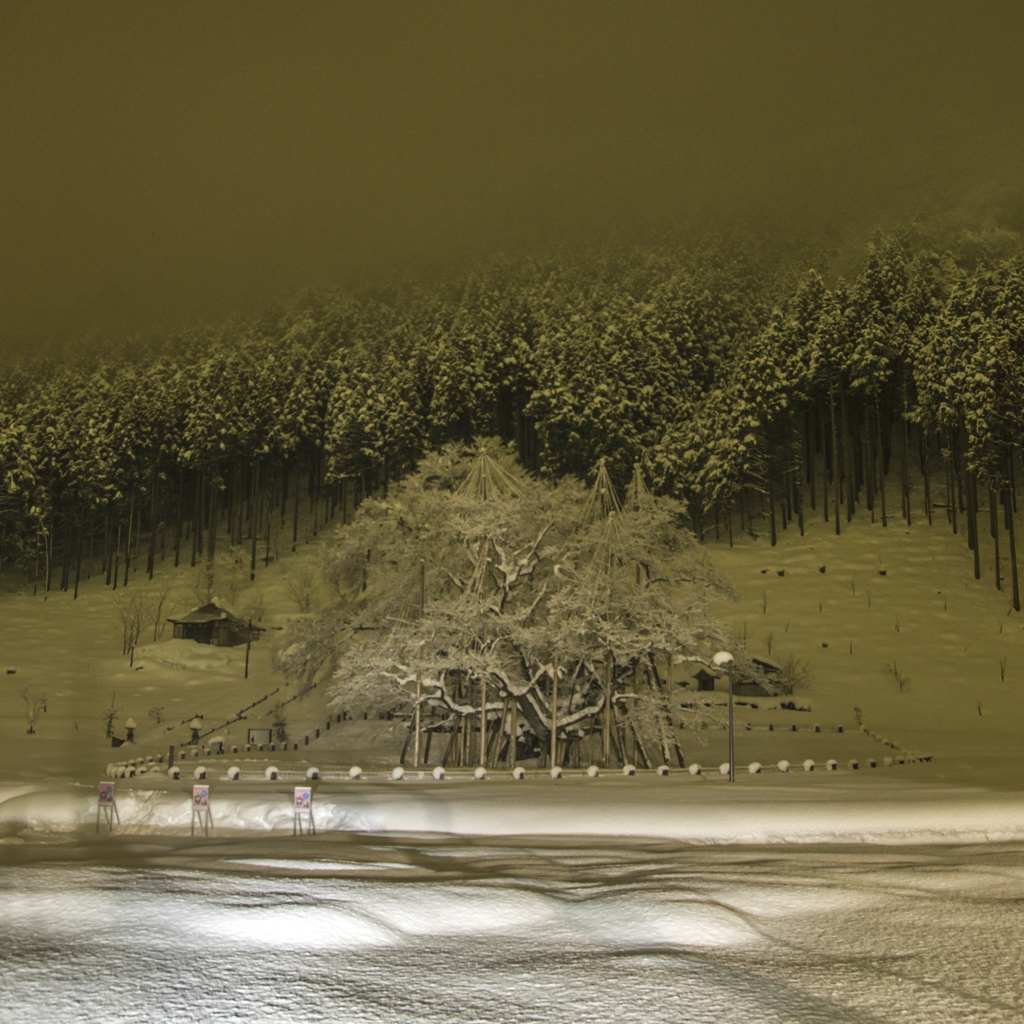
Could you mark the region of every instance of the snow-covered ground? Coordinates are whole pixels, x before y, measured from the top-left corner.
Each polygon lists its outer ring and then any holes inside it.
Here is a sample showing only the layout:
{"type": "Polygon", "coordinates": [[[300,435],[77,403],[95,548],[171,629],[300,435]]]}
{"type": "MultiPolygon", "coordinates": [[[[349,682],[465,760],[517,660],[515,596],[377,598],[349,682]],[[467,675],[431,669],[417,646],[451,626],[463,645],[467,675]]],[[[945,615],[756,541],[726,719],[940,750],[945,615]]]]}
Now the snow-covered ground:
{"type": "MultiPolygon", "coordinates": [[[[169,641],[127,663],[112,595],[92,580],[80,596],[5,594],[0,605],[0,708],[0,958],[5,1004],[18,1007],[18,1021],[282,1021],[707,1022],[1016,1022],[1022,1019],[1019,951],[1024,945],[1024,774],[1021,747],[1024,634],[1007,592],[973,580],[967,551],[945,526],[852,523],[838,540],[824,523],[810,518],[805,539],[791,526],[772,550],[763,538],[709,544],[710,553],[742,589],[743,602],[714,608],[760,654],[809,662],[809,687],[792,695],[802,711],[781,709],[779,699],[746,699],[737,708],[737,782],[717,774],[728,744],[721,728],[679,734],[687,759],[710,767],[704,776],[568,772],[558,781],[532,769],[521,782],[494,768],[484,782],[459,773],[388,780],[406,736],[403,722],[331,720],[322,689],[298,699],[270,669],[269,650],[279,631],[254,646],[246,680],[243,650],[186,649],[169,641]],[[96,833],[97,787],[111,761],[150,757],[158,770],[114,781],[120,826],[96,833]],[[291,790],[311,764],[333,774],[314,783],[315,836],[292,837],[291,790]],[[249,727],[269,728],[274,704],[285,702],[289,750],[243,751],[249,727]],[[214,830],[190,836],[192,771],[206,765],[214,830]],[[229,753],[181,757],[197,713],[209,734],[223,736],[229,753]],[[139,724],[135,742],[112,750],[102,720],[113,699],[118,737],[129,715],[139,724]],[[22,691],[48,695],[33,735],[27,735],[22,691]],[[164,765],[174,743],[183,778],[169,781],[164,765]],[[257,778],[271,762],[282,770],[276,783],[257,778]],[[353,763],[366,769],[360,781],[343,779],[353,763]],[[241,782],[225,778],[231,765],[244,769],[241,782]],[[784,757],[792,771],[770,770],[784,757]]],[[[316,557],[312,545],[257,575],[269,625],[283,625],[295,610],[283,579],[290,561],[316,557]]]]}
{"type": "Polygon", "coordinates": [[[223,1021],[543,1024],[687,1022],[691,1024],[855,1024],[899,1020],[914,1024],[1017,1024],[1024,1014],[1019,961],[1024,938],[1024,845],[992,843],[966,847],[694,847],[667,840],[577,837],[471,838],[324,832],[313,838],[244,833],[194,841],[187,836],[104,836],[0,848],[6,865],[0,876],[0,965],[7,1018],[23,1024],[223,1021]]]}
{"type": "MultiPolygon", "coordinates": [[[[744,698],[737,706],[737,784],[674,774],[667,779],[613,780],[607,771],[596,783],[535,778],[522,785],[500,782],[508,771],[493,771],[482,789],[451,782],[326,790],[317,797],[327,823],[416,830],[575,832],[660,835],[704,841],[766,841],[787,835],[838,840],[920,836],[970,839],[1017,834],[1017,801],[1024,792],[1024,701],[1024,630],[1008,594],[992,586],[991,549],[983,544],[983,579],[975,582],[962,536],[953,537],[944,521],[872,524],[863,513],[836,537],[831,526],[809,511],[804,539],[792,524],[772,549],[765,537],[707,538],[710,556],[737,582],[743,601],[712,606],[757,653],[783,662],[791,656],[808,665],[809,686],[792,695],[801,711],[782,708],[778,698],[744,698]],[[745,765],[758,760],[768,769],[784,758],[793,764],[792,772],[746,776],[745,765]],[[838,761],[840,771],[807,775],[799,769],[805,759],[838,761]],[[929,754],[930,762],[883,766],[883,758],[929,754]]],[[[269,654],[297,609],[287,590],[287,574],[317,558],[317,542],[260,570],[255,587],[234,597],[240,607],[260,596],[269,633],[252,648],[248,678],[244,678],[244,648],[217,649],[166,638],[138,648],[133,665],[121,653],[121,628],[112,593],[95,578],[82,586],[82,596],[9,593],[0,598],[1,703],[0,779],[35,788],[0,804],[0,821],[50,820],[46,801],[86,801],[59,826],[82,819],[109,762],[166,755],[176,744],[184,794],[195,764],[207,764],[222,827],[264,828],[276,819],[275,801],[236,793],[238,784],[221,782],[230,764],[259,771],[272,761],[282,769],[390,770],[397,762],[407,730],[399,721],[337,721],[322,687],[301,698],[270,667],[269,654]],[[278,703],[289,733],[287,749],[243,752],[249,728],[270,726],[278,703]],[[194,715],[203,715],[203,733],[224,738],[226,752],[182,759],[194,715]],[[104,736],[103,711],[117,707],[114,735],[125,736],[125,719],[136,719],[136,742],[112,749],[104,736]],[[22,693],[47,695],[32,736],[27,734],[22,693]],[[40,811],[23,813],[33,800],[40,811]]],[[[146,802],[144,777],[119,783],[126,828],[171,825],[176,797],[157,793],[146,802]]],[[[685,756],[715,770],[727,757],[727,733],[712,729],[679,733],[685,756]]],[[[162,574],[178,583],[171,602],[179,611],[190,605],[190,571],[163,564],[162,574]]],[[[137,571],[128,589],[148,587],[137,571]]]]}

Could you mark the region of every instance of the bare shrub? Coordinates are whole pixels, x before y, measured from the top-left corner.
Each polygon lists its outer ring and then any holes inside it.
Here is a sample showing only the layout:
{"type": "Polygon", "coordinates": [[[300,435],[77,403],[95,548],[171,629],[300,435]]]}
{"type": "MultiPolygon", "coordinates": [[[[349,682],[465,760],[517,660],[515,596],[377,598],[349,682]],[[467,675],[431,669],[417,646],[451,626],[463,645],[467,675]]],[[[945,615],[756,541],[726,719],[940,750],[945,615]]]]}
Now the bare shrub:
{"type": "Polygon", "coordinates": [[[198,606],[206,605],[211,601],[214,591],[214,568],[206,560],[196,565],[196,570],[191,585],[191,591],[198,606]]]}
{"type": "Polygon", "coordinates": [[[27,734],[31,735],[35,733],[35,725],[39,714],[46,711],[47,702],[46,693],[35,695],[30,693],[27,686],[22,695],[25,706],[26,721],[28,725],[27,734]]]}
{"type": "Polygon", "coordinates": [[[247,603],[242,616],[255,622],[262,621],[265,611],[265,602],[263,594],[258,594],[247,603]]]}
{"type": "Polygon", "coordinates": [[[313,604],[318,582],[318,575],[315,568],[307,564],[300,564],[290,573],[286,577],[286,583],[289,594],[295,600],[301,613],[309,613],[313,604]]]}
{"type": "Polygon", "coordinates": [[[148,622],[151,614],[151,606],[147,596],[137,590],[117,592],[114,599],[123,627],[123,654],[128,654],[130,650],[136,646],[143,627],[144,622],[148,622]]]}
{"type": "Polygon", "coordinates": [[[805,661],[801,663],[794,655],[790,654],[782,667],[781,676],[781,681],[785,695],[791,694],[796,690],[803,690],[808,688],[809,682],[809,662],[805,661]]]}

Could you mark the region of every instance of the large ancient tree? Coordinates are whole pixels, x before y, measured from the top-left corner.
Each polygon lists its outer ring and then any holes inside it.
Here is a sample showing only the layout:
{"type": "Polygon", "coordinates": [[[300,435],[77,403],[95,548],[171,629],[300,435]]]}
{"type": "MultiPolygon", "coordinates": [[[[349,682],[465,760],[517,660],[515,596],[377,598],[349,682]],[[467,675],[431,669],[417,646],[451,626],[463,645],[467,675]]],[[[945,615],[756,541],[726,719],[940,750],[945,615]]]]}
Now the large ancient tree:
{"type": "MultiPolygon", "coordinates": [[[[306,679],[330,665],[336,705],[356,712],[413,707],[412,758],[419,761],[421,739],[440,733],[447,744],[444,760],[490,762],[540,754],[559,763],[586,758],[627,760],[631,749],[645,763],[683,756],[676,744],[675,722],[683,713],[696,722],[711,714],[708,701],[669,702],[669,665],[686,660],[708,663],[717,649],[733,646],[722,625],[706,615],[707,600],[734,593],[687,529],[681,504],[648,493],[638,466],[622,503],[602,466],[591,489],[571,479],[548,484],[529,477],[500,445],[490,442],[471,453],[457,447],[429,457],[386,498],[365,501],[353,523],[341,529],[324,571],[336,599],[332,612],[301,630],[281,659],[285,671],[306,679]]],[[[743,651],[735,651],[740,666],[757,674],[743,651]]]]}

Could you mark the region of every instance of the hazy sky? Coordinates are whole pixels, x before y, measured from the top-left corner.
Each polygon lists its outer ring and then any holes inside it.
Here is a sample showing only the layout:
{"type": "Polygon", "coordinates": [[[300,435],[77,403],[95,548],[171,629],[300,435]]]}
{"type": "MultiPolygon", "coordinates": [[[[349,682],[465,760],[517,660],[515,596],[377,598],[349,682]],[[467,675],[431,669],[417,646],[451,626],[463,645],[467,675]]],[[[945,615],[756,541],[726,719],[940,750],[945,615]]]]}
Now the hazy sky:
{"type": "Polygon", "coordinates": [[[881,217],[933,186],[1019,177],[1024,155],[1024,3],[1011,2],[876,2],[681,0],[675,2],[334,0],[105,2],[5,0],[0,5],[0,346],[8,351],[98,328],[115,333],[249,309],[312,284],[357,282],[419,263],[457,264],[465,254],[684,213],[698,205],[723,210],[762,207],[793,221],[881,217]]]}

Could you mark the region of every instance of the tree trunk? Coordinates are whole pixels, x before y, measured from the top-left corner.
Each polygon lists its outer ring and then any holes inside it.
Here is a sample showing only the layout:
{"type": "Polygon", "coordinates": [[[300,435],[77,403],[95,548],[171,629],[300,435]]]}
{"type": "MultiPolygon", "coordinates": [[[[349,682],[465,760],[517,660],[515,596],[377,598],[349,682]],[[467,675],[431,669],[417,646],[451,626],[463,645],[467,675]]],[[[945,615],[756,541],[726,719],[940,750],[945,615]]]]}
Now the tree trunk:
{"type": "Polygon", "coordinates": [[[875,520],[874,496],[875,490],[875,461],[872,424],[871,420],[873,412],[869,406],[865,406],[863,414],[862,433],[864,456],[866,467],[866,501],[872,524],[875,520]]]}
{"type": "Polygon", "coordinates": [[[944,460],[946,475],[946,493],[947,521],[951,526],[954,536],[957,532],[956,515],[954,501],[953,468],[952,453],[950,450],[949,457],[944,460]]]}
{"type": "Polygon", "coordinates": [[[980,543],[978,527],[976,475],[972,471],[968,476],[968,511],[970,527],[969,532],[973,535],[974,545],[973,549],[974,555],[974,573],[975,579],[980,579],[980,543]]]}
{"type": "Polygon", "coordinates": [[[155,461],[152,467],[151,478],[150,539],[147,562],[148,579],[152,580],[154,571],[157,535],[157,507],[158,478],[155,461]]]}
{"type": "Polygon", "coordinates": [[[295,488],[293,518],[293,529],[292,552],[296,552],[299,520],[300,482],[301,469],[298,458],[296,458],[295,469],[295,488]]]}
{"type": "Polygon", "coordinates": [[[208,515],[209,519],[207,545],[207,561],[212,573],[215,563],[215,552],[218,529],[217,501],[219,494],[219,489],[214,479],[211,478],[209,489],[208,515]]]}
{"type": "Polygon", "coordinates": [[[191,567],[195,568],[197,561],[197,556],[202,553],[202,508],[203,474],[197,470],[195,476],[194,487],[195,491],[194,498],[192,548],[191,567]]]}
{"type": "Polygon", "coordinates": [[[989,487],[990,517],[990,530],[994,544],[995,582],[997,589],[1001,590],[1001,581],[998,526],[998,518],[996,493],[990,481],[989,487]]]}
{"type": "MultiPolygon", "coordinates": [[[[911,526],[911,513],[910,500],[908,451],[909,447],[909,423],[903,418],[903,440],[901,464],[904,515],[908,526],[911,526]]],[[[904,399],[904,413],[905,411],[905,397],[904,399]]]]}
{"type": "Polygon", "coordinates": [[[840,474],[838,460],[838,444],[834,389],[834,385],[830,380],[830,389],[829,393],[831,416],[832,440],[832,472],[834,487],[835,534],[840,536],[840,523],[839,510],[841,505],[840,490],[840,474]]]}
{"type": "Polygon", "coordinates": [[[77,532],[77,550],[75,576],[74,597],[73,599],[77,599],[81,574],[81,570],[83,547],[83,537],[85,522],[85,509],[83,505],[81,512],[79,526],[77,532]]]}
{"type": "Polygon", "coordinates": [[[255,571],[258,533],[260,500],[259,484],[260,470],[260,459],[257,458],[254,465],[252,493],[250,509],[250,527],[252,539],[250,567],[250,581],[255,580],[255,571]]]}
{"type": "Polygon", "coordinates": [[[128,535],[125,541],[125,581],[124,585],[128,587],[128,569],[131,563],[131,531],[135,516],[135,486],[133,483],[128,501],[128,535]]]}
{"type": "Polygon", "coordinates": [[[924,433],[923,429],[919,426],[918,434],[921,464],[924,488],[926,512],[929,526],[933,525],[932,516],[932,504],[930,490],[930,481],[928,471],[927,447],[928,441],[927,437],[924,433]]]}
{"type": "Polygon", "coordinates": [[[803,484],[799,472],[794,475],[794,493],[793,497],[797,510],[799,531],[802,538],[804,535],[804,519],[803,496],[803,484]]]}
{"type": "Polygon", "coordinates": [[[844,453],[846,484],[847,514],[846,518],[848,523],[852,521],[856,501],[855,472],[850,424],[850,418],[845,387],[840,392],[844,453]]]}
{"type": "MultiPolygon", "coordinates": [[[[1016,611],[1020,611],[1020,600],[1018,582],[1018,577],[1015,542],[1015,529],[1014,518],[1012,515],[1009,520],[1009,535],[1010,557],[1012,592],[1013,606],[1016,611]]],[[[1011,500],[1008,494],[1007,503],[1009,504],[1011,500]]]]}
{"type": "Polygon", "coordinates": [[[184,494],[184,474],[179,467],[178,474],[178,497],[175,527],[175,538],[174,551],[175,555],[174,564],[175,569],[179,566],[183,516],[184,494]]]}
{"type": "Polygon", "coordinates": [[[117,528],[117,532],[115,546],[113,554],[113,590],[117,589],[118,576],[119,570],[120,541],[121,537],[121,523],[119,518],[117,528]]]}
{"type": "Polygon", "coordinates": [[[104,558],[103,571],[105,575],[105,585],[109,586],[111,583],[113,559],[109,544],[111,529],[111,521],[112,511],[108,505],[105,518],[104,543],[104,558]]]}
{"type": "Polygon", "coordinates": [[[887,459],[885,453],[881,421],[877,404],[875,408],[875,422],[877,430],[879,453],[881,460],[879,467],[879,491],[882,526],[887,528],[886,492],[885,485],[885,479],[887,467],[887,459]]]}

